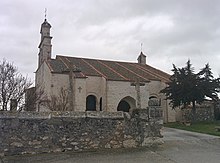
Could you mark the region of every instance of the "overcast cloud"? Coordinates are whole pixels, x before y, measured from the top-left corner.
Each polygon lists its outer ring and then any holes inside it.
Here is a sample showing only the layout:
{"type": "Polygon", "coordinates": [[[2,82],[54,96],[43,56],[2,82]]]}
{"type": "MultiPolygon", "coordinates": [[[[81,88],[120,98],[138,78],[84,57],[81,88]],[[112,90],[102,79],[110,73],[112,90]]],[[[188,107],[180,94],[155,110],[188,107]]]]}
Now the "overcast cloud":
{"type": "Polygon", "coordinates": [[[220,0],[119,0],[28,0],[0,0],[0,45],[1,49],[0,56],[0,61],[4,58],[16,65],[23,74],[28,74],[33,80],[35,71],[37,67],[38,55],[38,47],[40,39],[40,26],[44,19],[44,8],[47,8],[47,20],[52,25],[51,34],[53,36],[52,43],[53,47],[52,56],[59,54],[72,56],[136,62],[141,49],[140,44],[143,43],[143,51],[147,56],[147,63],[166,72],[171,73],[173,63],[179,67],[185,66],[186,61],[190,59],[193,65],[197,70],[201,68],[207,63],[209,63],[216,77],[220,74],[220,0]]]}

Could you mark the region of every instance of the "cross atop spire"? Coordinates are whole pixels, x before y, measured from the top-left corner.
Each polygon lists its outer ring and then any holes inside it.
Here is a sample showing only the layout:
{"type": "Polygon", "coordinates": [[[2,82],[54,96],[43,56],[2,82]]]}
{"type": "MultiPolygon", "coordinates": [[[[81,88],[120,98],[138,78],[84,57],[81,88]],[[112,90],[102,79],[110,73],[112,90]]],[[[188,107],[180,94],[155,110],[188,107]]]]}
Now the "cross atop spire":
{"type": "Polygon", "coordinates": [[[44,11],[45,15],[45,22],[47,19],[46,20],[47,14],[47,8],[45,8],[45,13],[44,11]]]}
{"type": "Polygon", "coordinates": [[[142,50],[143,46],[143,43],[141,43],[141,53],[143,49],[142,50]]]}

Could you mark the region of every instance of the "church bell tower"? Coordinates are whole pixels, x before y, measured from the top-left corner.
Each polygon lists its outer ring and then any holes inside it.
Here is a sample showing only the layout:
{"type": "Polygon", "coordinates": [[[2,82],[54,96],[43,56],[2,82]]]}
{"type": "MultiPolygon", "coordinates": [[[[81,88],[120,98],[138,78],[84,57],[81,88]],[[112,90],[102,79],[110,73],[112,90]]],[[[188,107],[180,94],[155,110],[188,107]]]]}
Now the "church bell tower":
{"type": "Polygon", "coordinates": [[[38,69],[44,61],[52,59],[51,58],[51,54],[52,46],[51,42],[52,38],[50,35],[50,31],[51,25],[48,23],[46,17],[44,21],[41,25],[41,29],[40,32],[41,36],[41,40],[39,46],[38,45],[39,50],[38,63],[38,69]]]}
{"type": "Polygon", "coordinates": [[[146,63],[146,54],[145,56],[141,50],[140,56],[139,54],[138,58],[139,59],[137,59],[139,64],[141,64],[145,65],[146,63]]]}

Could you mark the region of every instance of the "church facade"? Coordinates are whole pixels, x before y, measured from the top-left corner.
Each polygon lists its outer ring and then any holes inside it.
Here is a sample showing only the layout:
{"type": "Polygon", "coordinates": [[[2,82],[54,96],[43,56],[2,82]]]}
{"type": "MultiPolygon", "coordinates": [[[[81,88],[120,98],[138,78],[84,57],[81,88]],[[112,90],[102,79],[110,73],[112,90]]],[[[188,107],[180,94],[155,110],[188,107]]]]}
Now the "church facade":
{"type": "Polygon", "coordinates": [[[146,57],[142,51],[138,57],[138,63],[101,60],[57,55],[55,59],[51,58],[52,45],[51,41],[52,39],[50,32],[51,25],[45,20],[41,26],[41,41],[39,45],[38,66],[36,73],[35,86],[36,84],[36,91],[43,90],[44,97],[47,97],[47,101],[38,99],[36,107],[38,111],[46,111],[51,110],[49,106],[44,104],[48,101],[58,105],[55,107],[60,107],[68,111],[105,111],[112,112],[123,111],[128,112],[134,108],[145,108],[152,104],[157,105],[162,107],[163,111],[164,122],[170,122],[175,121],[175,111],[172,110],[168,102],[163,94],[160,94],[160,90],[166,87],[166,82],[168,82],[170,75],[151,66],[146,63],[146,57]]]}

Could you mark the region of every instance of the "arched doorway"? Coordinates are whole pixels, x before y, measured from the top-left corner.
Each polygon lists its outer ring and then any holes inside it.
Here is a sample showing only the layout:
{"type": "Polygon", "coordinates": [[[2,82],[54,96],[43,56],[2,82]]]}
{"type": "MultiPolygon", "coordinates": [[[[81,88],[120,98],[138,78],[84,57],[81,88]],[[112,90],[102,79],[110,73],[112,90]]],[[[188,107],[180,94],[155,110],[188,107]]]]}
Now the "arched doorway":
{"type": "Polygon", "coordinates": [[[132,108],[135,108],[135,100],[131,97],[126,97],[122,99],[119,103],[117,109],[117,111],[119,111],[130,112],[128,111],[132,108]]]}
{"type": "Polygon", "coordinates": [[[86,102],[86,111],[96,111],[96,97],[93,95],[89,95],[88,97],[87,95],[86,102]]]}
{"type": "Polygon", "coordinates": [[[128,104],[125,100],[121,100],[118,105],[117,110],[118,111],[120,111],[129,112],[129,111],[131,107],[129,104],[129,102],[128,104]]]}

